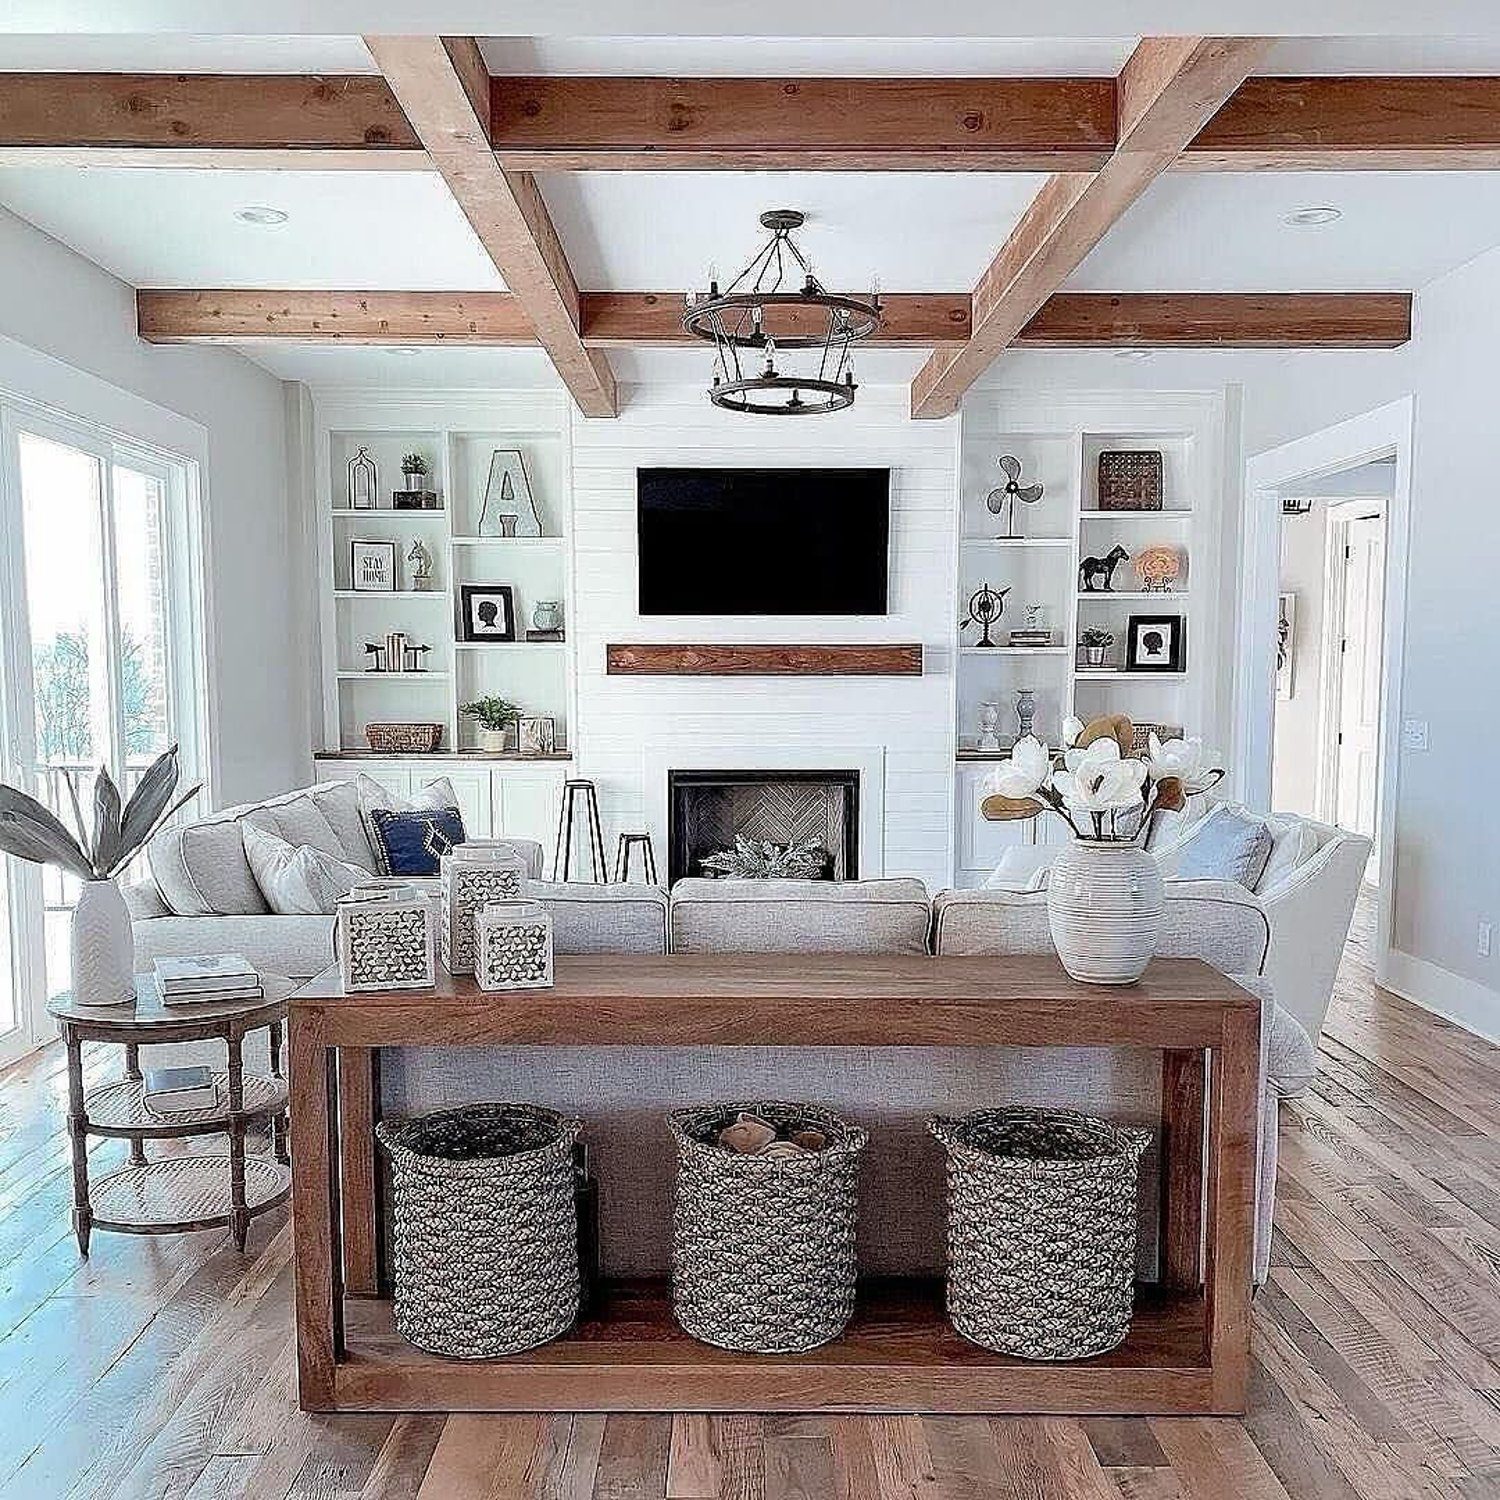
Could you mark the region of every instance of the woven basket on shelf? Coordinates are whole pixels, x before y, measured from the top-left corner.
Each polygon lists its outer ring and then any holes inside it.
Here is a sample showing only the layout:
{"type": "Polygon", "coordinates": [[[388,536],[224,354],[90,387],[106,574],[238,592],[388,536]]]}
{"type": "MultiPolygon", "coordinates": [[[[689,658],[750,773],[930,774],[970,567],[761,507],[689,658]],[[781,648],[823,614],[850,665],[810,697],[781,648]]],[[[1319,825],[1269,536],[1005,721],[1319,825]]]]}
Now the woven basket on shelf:
{"type": "Polygon", "coordinates": [[[394,1320],[401,1337],[429,1352],[469,1359],[488,1358],[534,1347],[562,1334],[578,1316],[580,1292],[573,1150],[582,1122],[533,1105],[494,1103],[450,1109],[375,1126],[392,1164],[394,1320]]]}
{"type": "Polygon", "coordinates": [[[1114,1125],[1069,1111],[1010,1108],[976,1111],[959,1119],[931,1118],[927,1128],[947,1149],[949,1197],[947,1311],[954,1328],[974,1344],[1029,1359],[1063,1360],[1097,1355],[1120,1344],[1128,1334],[1133,1308],[1137,1239],[1137,1177],[1140,1156],[1151,1139],[1148,1130],[1114,1125]]]}
{"type": "Polygon", "coordinates": [[[1114,450],[1100,453],[1098,463],[1097,503],[1100,510],[1160,511],[1163,506],[1163,460],[1160,451],[1114,450]]]}
{"type": "Polygon", "coordinates": [[[856,1175],[867,1133],[823,1109],[795,1103],[752,1102],[675,1110],[668,1122],[677,1146],[679,1161],[673,1222],[672,1275],[674,1312],[680,1325],[693,1337],[724,1348],[766,1353],[803,1351],[825,1343],[840,1334],[853,1312],[856,1274],[856,1175]],[[780,1128],[807,1125],[825,1134],[829,1143],[824,1150],[788,1157],[737,1154],[715,1144],[719,1132],[743,1110],[780,1128]]]}
{"type": "Polygon", "coordinates": [[[435,753],[440,746],[444,727],[440,722],[372,722],[365,725],[365,735],[370,749],[378,753],[397,755],[435,753]]]}

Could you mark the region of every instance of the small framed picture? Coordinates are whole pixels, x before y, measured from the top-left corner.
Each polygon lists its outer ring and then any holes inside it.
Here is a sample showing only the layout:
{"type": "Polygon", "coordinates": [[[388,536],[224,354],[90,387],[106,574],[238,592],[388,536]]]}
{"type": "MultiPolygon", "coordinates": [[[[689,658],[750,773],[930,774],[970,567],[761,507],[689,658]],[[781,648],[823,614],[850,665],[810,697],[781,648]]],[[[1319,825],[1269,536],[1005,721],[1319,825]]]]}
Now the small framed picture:
{"type": "Polygon", "coordinates": [[[1296,647],[1296,593],[1286,592],[1279,595],[1277,645],[1276,650],[1276,687],[1278,700],[1290,700],[1294,693],[1294,659],[1296,647]]]}
{"type": "Polygon", "coordinates": [[[1181,672],[1185,663],[1185,634],[1183,617],[1174,615],[1147,616],[1133,615],[1128,618],[1125,670],[1129,672],[1181,672]]]}
{"type": "Polygon", "coordinates": [[[350,586],[354,591],[371,592],[392,592],[397,588],[397,545],[394,541],[352,539],[350,543],[350,586]]]}
{"type": "Polygon", "coordinates": [[[513,642],[516,638],[515,617],[512,587],[505,585],[461,585],[461,615],[462,637],[465,642],[513,642]]]}
{"type": "Polygon", "coordinates": [[[555,720],[549,716],[522,716],[518,722],[518,747],[520,755],[543,756],[554,754],[556,747],[555,720]]]}

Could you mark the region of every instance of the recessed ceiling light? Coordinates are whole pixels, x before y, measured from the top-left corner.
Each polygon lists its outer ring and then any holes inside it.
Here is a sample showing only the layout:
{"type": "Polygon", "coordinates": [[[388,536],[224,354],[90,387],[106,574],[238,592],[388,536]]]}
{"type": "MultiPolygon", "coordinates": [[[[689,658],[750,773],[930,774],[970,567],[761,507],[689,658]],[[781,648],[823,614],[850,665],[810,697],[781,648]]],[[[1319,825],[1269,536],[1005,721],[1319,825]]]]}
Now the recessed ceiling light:
{"type": "Polygon", "coordinates": [[[392,356],[399,357],[413,357],[419,352],[417,348],[409,346],[389,346],[385,352],[392,356]]]}
{"type": "Polygon", "coordinates": [[[1342,217],[1342,210],[1332,206],[1312,206],[1293,211],[1284,216],[1283,223],[1290,227],[1316,227],[1331,223],[1342,217]]]}
{"type": "Polygon", "coordinates": [[[275,226],[285,223],[289,216],[286,212],[269,206],[251,205],[236,210],[234,215],[239,221],[258,226],[275,226]]]}
{"type": "Polygon", "coordinates": [[[1142,348],[1126,348],[1115,351],[1115,358],[1130,361],[1143,361],[1152,358],[1153,351],[1142,348]]]}

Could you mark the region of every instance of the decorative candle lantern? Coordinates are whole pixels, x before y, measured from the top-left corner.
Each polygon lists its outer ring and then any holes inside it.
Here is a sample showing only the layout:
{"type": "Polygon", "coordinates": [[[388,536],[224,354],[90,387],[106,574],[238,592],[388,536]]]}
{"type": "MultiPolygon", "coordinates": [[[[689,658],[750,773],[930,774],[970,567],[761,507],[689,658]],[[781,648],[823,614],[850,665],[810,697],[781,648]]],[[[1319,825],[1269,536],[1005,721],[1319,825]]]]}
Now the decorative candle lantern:
{"type": "Polygon", "coordinates": [[[347,466],[347,504],[350,509],[363,510],[376,508],[378,475],[376,463],[366,447],[360,446],[347,466]]]}
{"type": "Polygon", "coordinates": [[[441,957],[450,974],[472,974],[475,970],[475,916],[479,909],[492,902],[515,902],[521,899],[525,865],[512,850],[490,844],[473,843],[460,845],[440,859],[441,925],[441,957]]]}
{"type": "Polygon", "coordinates": [[[431,988],[435,983],[436,912],[431,898],[409,885],[383,886],[358,886],[338,902],[336,910],[336,943],[343,987],[346,992],[431,988]]]}
{"type": "Polygon", "coordinates": [[[475,915],[476,979],[479,988],[488,991],[545,988],[553,985],[553,936],[551,915],[537,902],[488,903],[475,915]]]}

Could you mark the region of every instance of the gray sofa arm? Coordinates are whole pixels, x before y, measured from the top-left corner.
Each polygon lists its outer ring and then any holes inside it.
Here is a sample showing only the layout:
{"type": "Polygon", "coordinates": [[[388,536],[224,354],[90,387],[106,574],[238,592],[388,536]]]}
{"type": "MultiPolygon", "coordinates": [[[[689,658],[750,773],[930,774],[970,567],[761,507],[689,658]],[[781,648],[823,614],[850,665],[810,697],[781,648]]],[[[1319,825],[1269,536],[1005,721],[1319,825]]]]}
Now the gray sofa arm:
{"type": "Polygon", "coordinates": [[[132,920],[136,922],[173,915],[170,907],[166,904],[154,882],[147,880],[123,887],[122,893],[132,920]]]}
{"type": "Polygon", "coordinates": [[[321,916],[271,916],[159,917],[133,922],[137,968],[148,972],[157,958],[235,953],[243,955],[260,973],[304,981],[333,964],[333,917],[321,916]]]}

